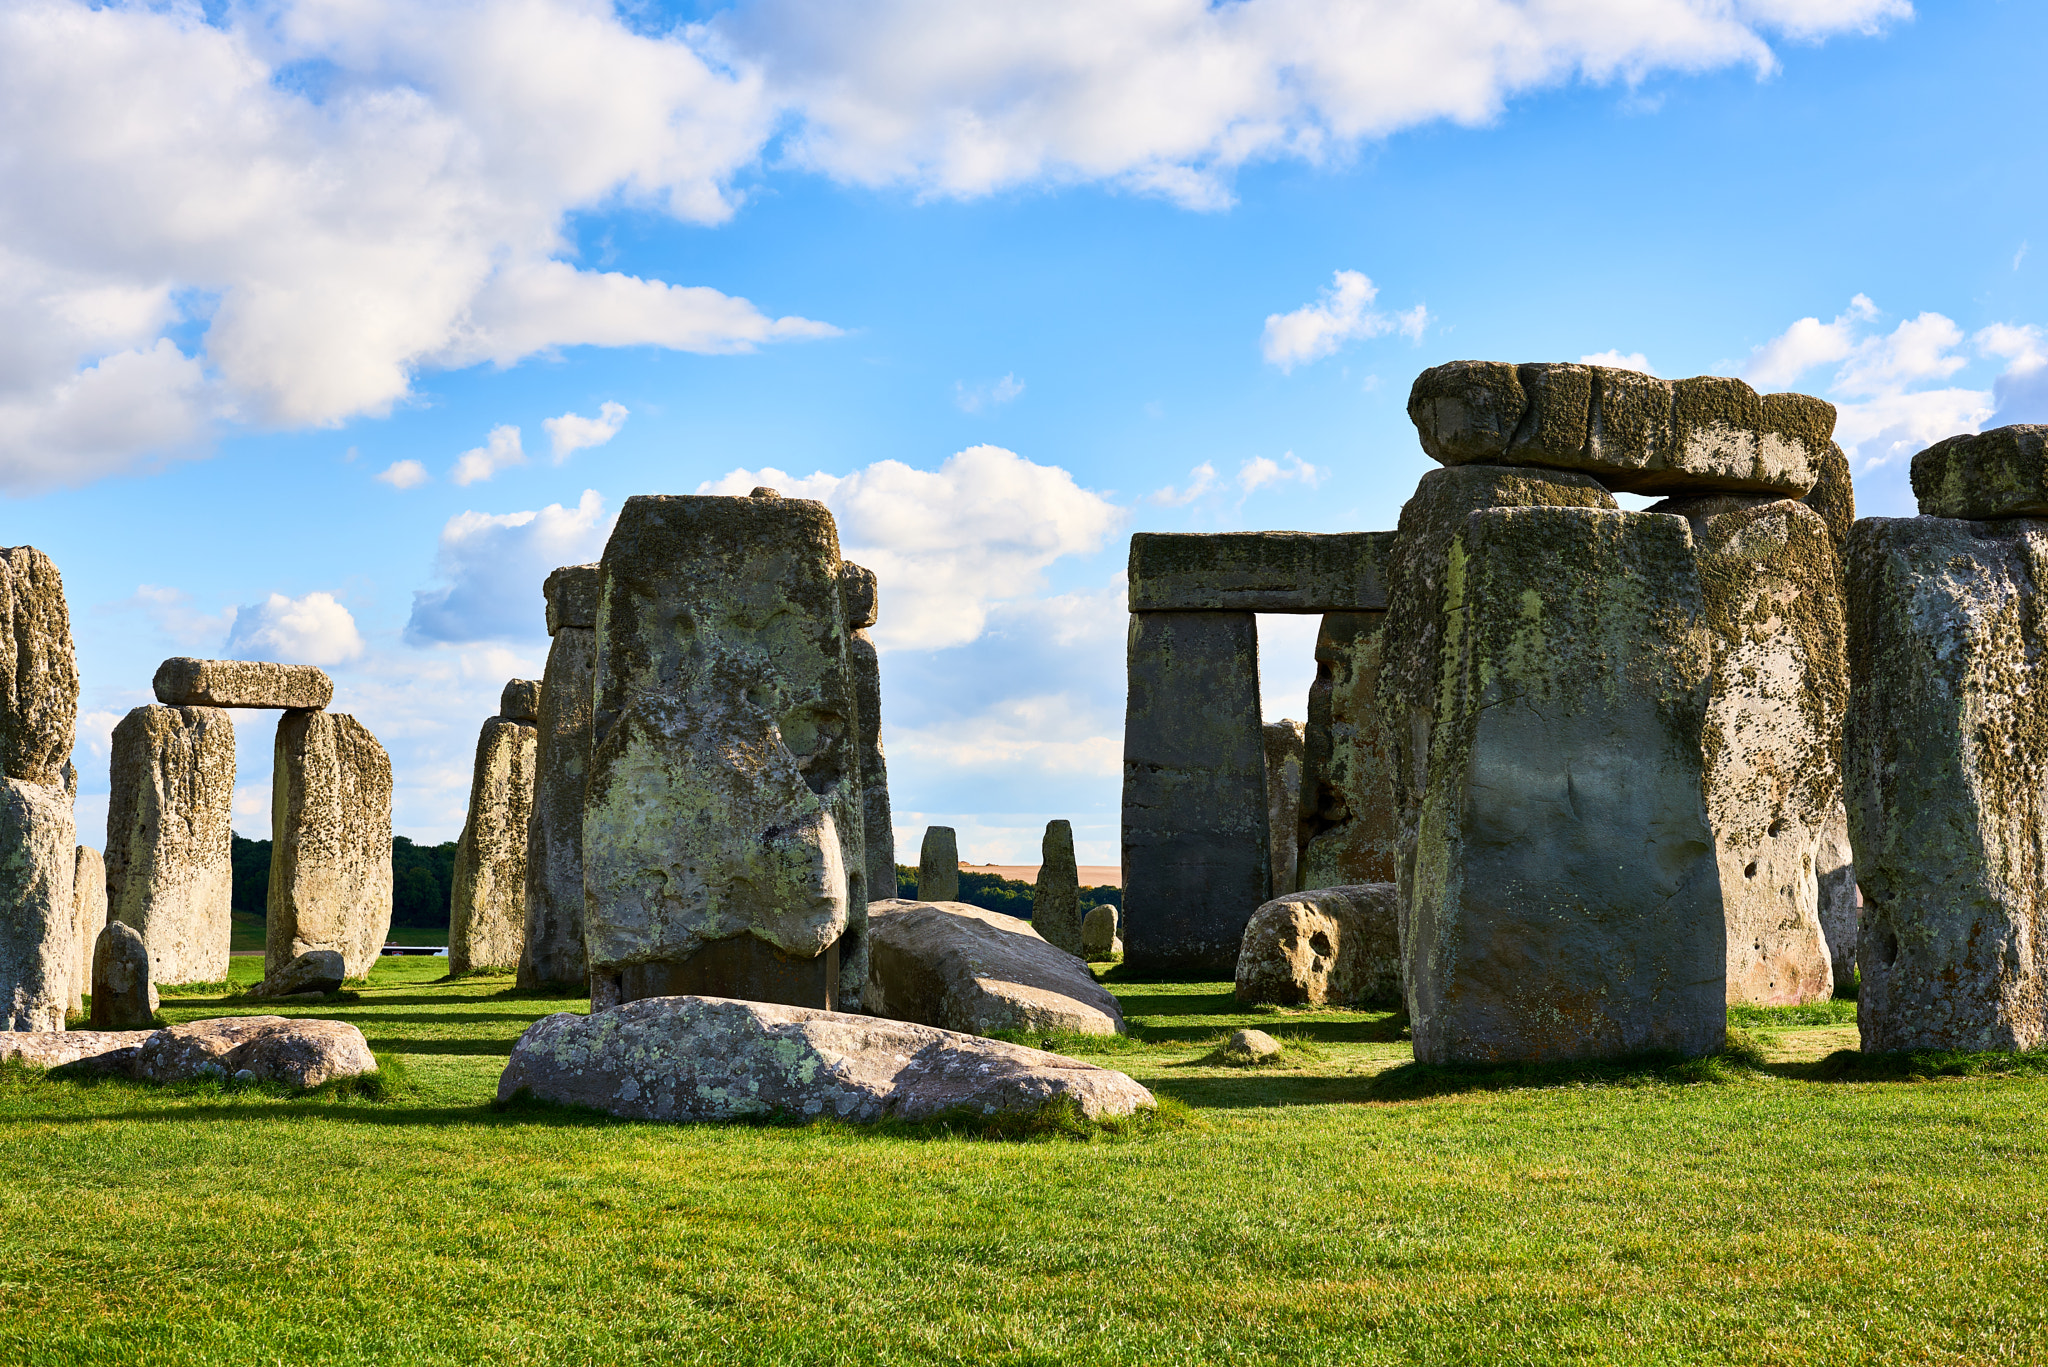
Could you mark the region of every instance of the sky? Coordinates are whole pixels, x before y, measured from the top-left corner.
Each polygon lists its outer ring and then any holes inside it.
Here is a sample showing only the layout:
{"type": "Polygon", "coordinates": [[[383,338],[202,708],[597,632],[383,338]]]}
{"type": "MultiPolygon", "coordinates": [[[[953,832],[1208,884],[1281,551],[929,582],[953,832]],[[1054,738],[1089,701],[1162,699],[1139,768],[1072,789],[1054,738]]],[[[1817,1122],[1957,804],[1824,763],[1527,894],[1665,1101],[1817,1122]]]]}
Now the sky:
{"type": "MultiPolygon", "coordinates": [[[[1427,462],[1404,411],[1413,376],[1447,359],[1600,360],[1674,377],[1715,372],[1835,401],[1862,516],[1912,516],[1909,457],[1941,436],[2048,416],[2048,167],[2037,104],[2048,7],[2022,0],[1489,0],[763,0],[683,5],[597,0],[293,0],[151,4],[13,0],[0,13],[0,485],[11,542],[40,546],[63,570],[81,668],[80,839],[105,828],[109,734],[171,654],[316,663],[393,756],[397,832],[430,843],[460,832],[476,735],[508,677],[539,677],[547,647],[539,585],[553,566],[595,560],[624,498],[775,487],[831,506],[846,554],[880,575],[884,730],[901,861],[931,822],[956,827],[965,860],[1034,863],[1045,821],[1070,818],[1082,863],[1116,863],[1124,687],[1124,568],[1131,531],[1390,529],[1427,462]]],[[[1261,688],[1268,719],[1304,716],[1314,619],[1261,618],[1261,688]]],[[[237,831],[267,837],[273,713],[238,713],[237,831]]]]}

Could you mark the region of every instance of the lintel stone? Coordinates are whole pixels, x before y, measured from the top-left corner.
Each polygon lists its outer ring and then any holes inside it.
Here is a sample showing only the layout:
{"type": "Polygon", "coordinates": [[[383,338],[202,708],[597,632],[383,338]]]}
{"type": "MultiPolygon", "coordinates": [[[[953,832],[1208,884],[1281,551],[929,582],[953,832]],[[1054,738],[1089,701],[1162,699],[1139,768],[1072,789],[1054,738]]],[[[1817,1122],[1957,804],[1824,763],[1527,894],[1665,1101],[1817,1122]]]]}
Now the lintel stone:
{"type": "Polygon", "coordinates": [[[1319,534],[1288,531],[1225,533],[1139,533],[1132,535],[1129,565],[1129,612],[1210,611],[1297,613],[1380,610],[1386,606],[1386,564],[1392,548],[1393,532],[1319,534]]]}
{"type": "Polygon", "coordinates": [[[301,710],[324,710],[332,702],[333,684],[329,676],[316,667],[263,662],[175,657],[163,661],[153,679],[153,690],[159,702],[167,706],[301,710]]]}

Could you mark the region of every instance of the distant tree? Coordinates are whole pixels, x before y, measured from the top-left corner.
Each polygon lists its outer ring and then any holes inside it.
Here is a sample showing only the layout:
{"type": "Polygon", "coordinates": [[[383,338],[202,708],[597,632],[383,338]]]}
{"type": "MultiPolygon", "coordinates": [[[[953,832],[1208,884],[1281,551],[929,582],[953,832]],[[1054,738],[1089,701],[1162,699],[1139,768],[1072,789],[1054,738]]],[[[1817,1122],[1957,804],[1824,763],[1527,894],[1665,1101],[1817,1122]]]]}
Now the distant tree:
{"type": "MultiPolygon", "coordinates": [[[[444,928],[448,926],[456,842],[420,847],[404,836],[395,836],[392,843],[393,881],[393,924],[418,928],[444,928]]],[[[232,836],[233,911],[259,917],[266,916],[268,884],[273,845],[270,840],[254,841],[232,836]]]]}
{"type": "Polygon", "coordinates": [[[269,840],[247,840],[236,834],[231,837],[232,893],[231,902],[233,912],[262,917],[266,915],[267,893],[273,843],[269,840]]]}
{"type": "MultiPolygon", "coordinates": [[[[960,873],[960,900],[968,904],[1024,919],[1030,919],[1035,888],[1031,883],[963,869],[960,873]]],[[[1080,905],[1084,910],[1100,904],[1121,905],[1121,890],[1113,885],[1080,888],[1080,905]]],[[[918,868],[899,864],[896,868],[898,885],[897,896],[904,899],[916,899],[918,868]]]]}

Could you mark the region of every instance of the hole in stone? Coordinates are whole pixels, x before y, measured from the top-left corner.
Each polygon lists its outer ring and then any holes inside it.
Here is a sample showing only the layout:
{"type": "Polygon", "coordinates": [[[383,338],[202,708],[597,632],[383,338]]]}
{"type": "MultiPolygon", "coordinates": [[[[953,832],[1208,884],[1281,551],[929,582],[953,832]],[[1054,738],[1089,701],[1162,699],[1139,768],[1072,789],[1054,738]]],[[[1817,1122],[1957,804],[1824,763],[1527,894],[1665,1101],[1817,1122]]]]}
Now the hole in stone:
{"type": "Polygon", "coordinates": [[[1896,934],[1888,930],[1880,935],[1877,947],[1879,960],[1888,966],[1896,962],[1899,946],[1896,934]]]}
{"type": "Polygon", "coordinates": [[[1759,866],[1756,861],[1751,861],[1746,867],[1744,873],[1746,878],[1753,878],[1757,876],[1759,866]]]}
{"type": "Polygon", "coordinates": [[[1334,956],[1334,949],[1325,932],[1318,931],[1313,934],[1310,941],[1310,947],[1313,953],[1319,958],[1330,958],[1334,956]]]}
{"type": "Polygon", "coordinates": [[[1780,817],[1772,822],[1768,829],[1768,835],[1772,837],[1781,836],[1788,824],[1784,817],[1780,817]]]}

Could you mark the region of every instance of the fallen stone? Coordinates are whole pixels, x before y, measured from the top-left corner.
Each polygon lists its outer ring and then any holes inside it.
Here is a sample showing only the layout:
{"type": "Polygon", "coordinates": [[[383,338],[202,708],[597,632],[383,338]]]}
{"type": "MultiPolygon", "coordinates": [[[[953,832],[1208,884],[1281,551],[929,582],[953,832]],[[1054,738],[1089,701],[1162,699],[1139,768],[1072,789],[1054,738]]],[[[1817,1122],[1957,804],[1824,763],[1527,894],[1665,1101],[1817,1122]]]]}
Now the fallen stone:
{"type": "Polygon", "coordinates": [[[1281,531],[1221,533],[1137,533],[1130,537],[1128,611],[1232,611],[1297,613],[1376,610],[1385,607],[1387,557],[1392,549],[1392,532],[1320,534],[1281,531]]]}
{"type": "Polygon", "coordinates": [[[1089,909],[1083,919],[1083,955],[1090,962],[1106,961],[1114,957],[1121,957],[1121,942],[1118,936],[1118,909],[1115,904],[1104,903],[1089,909]]]}
{"type": "Polygon", "coordinates": [[[148,952],[140,935],[129,924],[111,920],[98,936],[94,956],[90,1026],[97,1031],[127,1031],[150,1027],[159,1002],[151,977],[148,952]]]}
{"type": "Polygon", "coordinates": [[[1416,1058],[1427,1063],[1572,1060],[1659,1050],[1700,1057],[1724,1042],[1726,942],[1712,833],[1703,802],[1701,743],[1710,683],[1710,655],[1698,626],[1703,600],[1688,523],[1670,515],[1571,508],[1495,508],[1472,513],[1447,553],[1444,652],[1402,949],[1416,1058]]]}
{"type": "Polygon", "coordinates": [[[1911,481],[1922,515],[1956,519],[1989,519],[2048,516],[2048,425],[2019,424],[2001,427],[1977,434],[1956,435],[1934,444],[1912,457],[1911,481]]]}
{"type": "Polygon", "coordinates": [[[299,955],[273,976],[267,977],[249,990],[248,996],[260,999],[280,999],[298,996],[323,996],[341,989],[347,977],[346,967],[340,951],[332,949],[315,949],[299,955]]]}
{"type": "Polygon", "coordinates": [[[527,862],[538,737],[538,727],[499,716],[484,723],[477,744],[468,814],[457,845],[452,882],[449,949],[450,973],[462,973],[481,967],[516,969],[521,962],[526,924],[527,862]]]}
{"type": "Polygon", "coordinates": [[[2048,824],[2048,716],[2039,705],[2048,680],[2038,643],[2048,637],[2048,594],[2041,567],[2048,564],[2048,520],[1969,521],[1921,517],[1859,519],[1849,538],[1851,697],[1843,747],[1846,803],[1862,907],[1856,958],[1860,977],[1858,1020],[1863,1050],[2029,1050],[2048,1044],[2048,876],[2041,833],[2048,824]]]}
{"type": "Polygon", "coordinates": [[[1390,741],[1383,727],[1378,697],[1384,613],[1332,613],[1323,618],[1316,644],[1317,676],[1311,687],[1304,735],[1301,784],[1297,825],[1298,859],[1293,886],[1280,891],[1395,881],[1398,844],[1390,741]]]}
{"type": "Polygon", "coordinates": [[[1839,801],[1824,826],[1815,859],[1818,889],[1818,913],[1831,961],[1832,976],[1838,995],[1845,984],[1856,982],[1856,951],[1862,900],[1857,884],[1846,809],[1839,801]]]}
{"type": "Polygon", "coordinates": [[[83,1030],[49,1030],[0,1032],[0,1062],[16,1062],[46,1068],[77,1067],[84,1071],[127,1074],[141,1045],[155,1033],[154,1029],[115,1031],[83,1030]]]}
{"type": "Polygon", "coordinates": [[[1279,896],[1295,888],[1299,854],[1298,835],[1304,740],[1304,724],[1288,719],[1263,726],[1272,896],[1279,896]]]}
{"type": "Polygon", "coordinates": [[[1402,1003],[1401,951],[1397,931],[1396,887],[1386,883],[1300,891],[1261,905],[1247,925],[1235,976],[1235,995],[1241,1004],[1259,1004],[1399,1007],[1402,1003]]]}
{"type": "Polygon", "coordinates": [[[5,777],[58,786],[73,745],[79,681],[61,575],[50,558],[32,546],[0,548],[0,671],[0,771],[5,777]]]}
{"type": "Polygon", "coordinates": [[[1280,1043],[1267,1033],[1256,1029],[1242,1029],[1233,1033],[1219,1051],[1227,1061],[1240,1064],[1260,1062],[1278,1057],[1282,1051],[1280,1043]]]}
{"type": "Polygon", "coordinates": [[[322,710],[331,704],[334,684],[324,671],[312,666],[233,660],[209,660],[175,656],[162,662],[153,679],[153,690],[160,704],[178,707],[322,710]]]}
{"type": "Polygon", "coordinates": [[[542,681],[514,679],[507,683],[501,694],[501,703],[498,715],[506,721],[528,723],[537,722],[541,710],[542,681]]]}
{"type": "Polygon", "coordinates": [[[349,714],[291,711],[280,718],[275,749],[272,798],[274,843],[267,898],[265,976],[274,976],[301,955],[318,948],[340,952],[349,978],[365,977],[379,956],[389,930],[392,908],[391,765],[387,754],[371,733],[349,714]]]}
{"type": "Polygon", "coordinates": [[[561,619],[586,615],[595,622],[596,565],[558,568],[547,577],[545,589],[552,640],[543,676],[534,761],[534,794],[528,832],[524,935],[516,983],[525,989],[554,984],[587,985],[588,973],[583,931],[583,801],[590,768],[596,647],[594,630],[561,619]]]}
{"type": "Polygon", "coordinates": [[[92,956],[99,932],[108,920],[103,858],[99,850],[80,845],[75,848],[73,888],[75,950],[69,1011],[77,1014],[84,1010],[83,994],[90,988],[92,956]]]}
{"type": "Polygon", "coordinates": [[[296,1088],[314,1088],[331,1079],[375,1072],[378,1064],[358,1027],[341,1021],[260,1016],[241,1016],[199,1021],[158,1030],[141,1044],[128,1071],[139,1080],[163,1083],[189,1081],[213,1071],[221,1075],[251,1074],[247,1080],[277,1082],[296,1088]]]}
{"type": "Polygon", "coordinates": [[[75,905],[74,901],[75,829],[71,799],[61,787],[12,777],[0,779],[0,1031],[61,1030],[73,997],[75,905]]]}
{"type": "Polygon", "coordinates": [[[1077,867],[1070,821],[1055,820],[1048,822],[1042,843],[1042,861],[1035,884],[1030,929],[1047,943],[1078,958],[1083,952],[1082,918],[1077,867]]]}
{"type": "Polygon", "coordinates": [[[560,567],[551,571],[543,585],[547,630],[552,637],[565,628],[594,629],[597,624],[601,584],[601,565],[596,563],[560,567]]]}
{"type": "Polygon", "coordinates": [[[928,902],[957,902],[959,895],[959,865],[956,835],[953,827],[929,826],[921,844],[918,883],[918,900],[928,902]]]}
{"type": "Polygon", "coordinates": [[[780,1116],[861,1122],[925,1120],[961,1110],[983,1115],[1035,1112],[1053,1101],[1072,1101],[1089,1118],[1126,1115],[1155,1104],[1150,1092],[1123,1074],[1059,1055],[920,1025],[865,1016],[727,999],[684,996],[635,1001],[590,1017],[560,1012],[533,1023],[518,1041],[498,1087],[501,1101],[527,1091],[541,1100],[589,1106],[624,1118],[685,1122],[780,1116]]]}
{"type": "Polygon", "coordinates": [[[867,889],[871,898],[896,895],[895,845],[885,755],[881,737],[881,694],[878,651],[865,628],[873,626],[878,618],[878,586],[873,572],[847,561],[841,567],[841,590],[850,629],[849,658],[854,675],[859,721],[858,731],[867,889]]]}
{"type": "Polygon", "coordinates": [[[111,788],[104,868],[110,917],[135,927],[150,951],[152,980],[161,983],[210,982],[226,979],[229,962],[233,886],[232,807],[236,775],[235,732],[226,712],[213,707],[146,705],[130,712],[112,731],[111,788]]]}
{"type": "Polygon", "coordinates": [[[1115,998],[1097,983],[1080,958],[1045,942],[1028,922],[961,903],[890,900],[871,903],[871,950],[867,1010],[876,1015],[980,1035],[1013,1031],[1060,1031],[1106,1035],[1123,1033],[1124,1023],[1115,998]]]}

